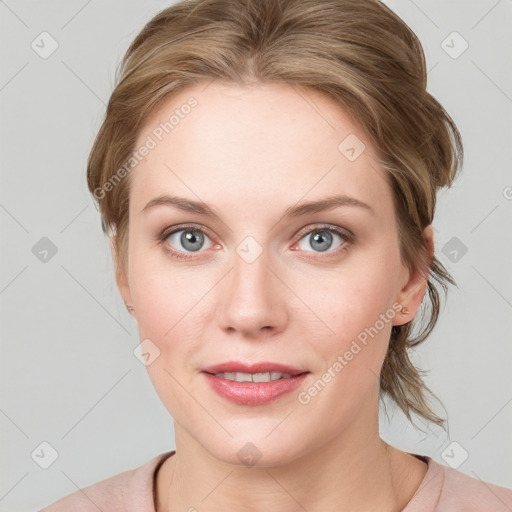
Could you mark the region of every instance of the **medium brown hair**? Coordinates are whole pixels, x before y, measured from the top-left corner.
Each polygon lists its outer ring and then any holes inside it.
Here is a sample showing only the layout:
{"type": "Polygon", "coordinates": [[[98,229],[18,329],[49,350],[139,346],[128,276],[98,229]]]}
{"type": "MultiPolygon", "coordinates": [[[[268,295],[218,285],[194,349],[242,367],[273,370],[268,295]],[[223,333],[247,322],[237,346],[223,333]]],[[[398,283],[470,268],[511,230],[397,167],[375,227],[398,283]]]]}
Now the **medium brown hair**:
{"type": "Polygon", "coordinates": [[[426,393],[434,396],[423,382],[420,372],[409,360],[408,350],[426,339],[435,326],[440,310],[439,286],[446,292],[448,283],[456,284],[436,256],[429,258],[421,234],[433,220],[437,192],[441,187],[450,186],[462,164],[462,145],[460,135],[453,121],[440,104],[426,90],[427,75],[424,54],[418,38],[394,12],[377,0],[186,0],[165,9],[148,22],[129,47],[122,61],[104,120],[89,156],[87,174],[89,189],[98,202],[104,232],[113,237],[119,267],[126,270],[128,239],[128,211],[131,176],[125,165],[133,154],[136,139],[145,121],[158,104],[170,94],[200,82],[221,81],[242,85],[250,83],[283,83],[317,91],[340,104],[362,128],[380,154],[380,164],[389,174],[393,192],[402,261],[412,270],[420,270],[428,279],[421,317],[401,326],[394,326],[380,377],[380,390],[396,403],[411,421],[411,412],[444,427],[444,420],[434,413],[427,400],[426,393]],[[420,319],[424,327],[413,337],[413,328],[420,319]]]}

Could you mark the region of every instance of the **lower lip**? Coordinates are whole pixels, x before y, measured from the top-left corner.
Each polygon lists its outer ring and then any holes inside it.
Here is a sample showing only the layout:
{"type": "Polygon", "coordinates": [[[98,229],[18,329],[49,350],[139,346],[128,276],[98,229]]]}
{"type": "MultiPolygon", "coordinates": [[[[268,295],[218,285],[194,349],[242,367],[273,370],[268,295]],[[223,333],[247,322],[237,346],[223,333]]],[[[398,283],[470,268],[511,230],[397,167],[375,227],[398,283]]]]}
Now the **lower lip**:
{"type": "Polygon", "coordinates": [[[239,382],[226,379],[210,374],[204,373],[211,388],[221,396],[239,405],[262,405],[273,401],[285,394],[294,391],[301,385],[308,374],[306,373],[288,378],[283,378],[273,381],[260,383],[250,382],[239,382]]]}

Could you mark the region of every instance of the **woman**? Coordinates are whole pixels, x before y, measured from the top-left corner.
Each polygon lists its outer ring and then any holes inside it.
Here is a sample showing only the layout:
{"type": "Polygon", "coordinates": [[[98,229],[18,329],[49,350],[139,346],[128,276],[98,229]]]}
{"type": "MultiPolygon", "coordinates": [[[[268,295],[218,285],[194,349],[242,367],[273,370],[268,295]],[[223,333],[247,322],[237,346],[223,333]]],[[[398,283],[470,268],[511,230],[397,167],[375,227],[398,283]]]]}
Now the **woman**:
{"type": "Polygon", "coordinates": [[[388,7],[374,0],[191,0],[171,6],[150,21],[129,48],[104,121],[88,160],[88,185],[100,207],[103,229],[111,238],[119,292],[138,324],[142,356],[156,390],[175,422],[176,450],[157,456],[138,469],[127,471],[77,492],[44,509],[51,512],[62,510],[158,511],[193,510],[295,510],[464,511],[512,509],[512,491],[474,479],[422,455],[403,452],[379,439],[378,398],[386,393],[411,420],[413,414],[442,426],[445,422],[432,410],[425,384],[408,357],[408,349],[427,338],[439,314],[439,290],[454,282],[435,256],[432,223],[438,189],[451,185],[462,162],[462,143],[452,119],[426,90],[425,62],[419,40],[388,7]],[[423,301],[430,306],[422,331],[412,336],[417,314],[423,301]]]}

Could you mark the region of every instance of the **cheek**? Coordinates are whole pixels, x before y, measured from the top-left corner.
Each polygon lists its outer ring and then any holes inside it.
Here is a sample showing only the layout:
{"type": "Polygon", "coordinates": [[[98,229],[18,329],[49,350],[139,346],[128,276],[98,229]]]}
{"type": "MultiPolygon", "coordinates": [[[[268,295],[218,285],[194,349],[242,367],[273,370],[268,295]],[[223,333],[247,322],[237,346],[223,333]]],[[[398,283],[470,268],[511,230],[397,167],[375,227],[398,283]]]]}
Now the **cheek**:
{"type": "Polygon", "coordinates": [[[157,348],[159,354],[151,364],[146,367],[148,374],[157,393],[170,414],[183,421],[179,411],[194,411],[196,406],[190,394],[183,391],[193,389],[197,366],[197,354],[201,352],[201,340],[205,340],[204,329],[208,295],[207,277],[199,278],[197,268],[187,271],[172,269],[167,265],[156,266],[148,260],[138,263],[131,283],[132,297],[136,305],[139,340],[149,339],[157,348]]]}
{"type": "Polygon", "coordinates": [[[171,265],[162,247],[158,246],[152,247],[142,234],[136,232],[130,234],[129,259],[130,291],[133,302],[136,306],[136,316],[141,338],[155,339],[155,343],[168,338],[175,328],[186,322],[185,312],[193,307],[193,301],[197,302],[196,296],[200,293],[200,281],[195,277],[193,268],[188,273],[177,267],[171,265]]]}
{"type": "MultiPolygon", "coordinates": [[[[310,296],[316,307],[310,306],[330,329],[323,327],[310,347],[322,362],[310,386],[302,392],[298,398],[300,403],[305,405],[305,411],[318,411],[318,416],[324,418],[326,431],[336,432],[368,402],[368,397],[378,395],[381,368],[387,352],[392,324],[396,311],[387,299],[394,284],[383,270],[376,265],[371,272],[361,273],[352,273],[341,280],[334,280],[327,284],[310,296]]],[[[309,327],[303,326],[302,332],[314,333],[312,318],[309,327]]],[[[318,320],[315,326],[318,333],[318,320]]]]}
{"type": "Polygon", "coordinates": [[[219,279],[208,268],[200,266],[171,265],[164,255],[155,251],[133,251],[130,287],[132,298],[136,308],[136,315],[140,340],[149,339],[157,346],[161,356],[157,365],[151,365],[148,370],[153,380],[157,367],[164,374],[158,378],[169,379],[165,375],[165,368],[174,374],[184,375],[186,379],[198,368],[197,354],[201,352],[201,344],[205,338],[205,329],[214,309],[212,305],[215,282],[219,279]]]}
{"type": "Polygon", "coordinates": [[[139,325],[140,334],[148,338],[152,336],[162,344],[168,344],[178,332],[183,336],[185,330],[194,329],[198,322],[194,319],[201,308],[200,302],[209,289],[204,285],[205,281],[193,272],[173,271],[169,268],[159,268],[151,265],[143,264],[139,266],[137,276],[131,285],[133,301],[137,304],[137,321],[139,325]]]}
{"type": "Polygon", "coordinates": [[[320,407],[323,402],[327,408],[334,395],[339,406],[345,412],[363,402],[363,396],[371,389],[378,387],[380,370],[387,352],[392,323],[397,310],[393,307],[397,286],[397,278],[400,267],[399,252],[391,246],[368,254],[359,253],[330,274],[318,274],[314,286],[306,285],[303,279],[297,279],[294,288],[315,314],[296,315],[302,331],[312,333],[312,347],[315,353],[320,356],[324,366],[320,370],[320,381],[316,388],[323,389],[324,383],[330,390],[315,399],[320,407]]]}
{"type": "Polygon", "coordinates": [[[315,315],[302,315],[313,323],[321,321],[326,341],[335,336],[345,340],[354,338],[361,332],[374,325],[381,315],[392,307],[396,296],[400,264],[398,253],[391,250],[387,254],[377,253],[373,255],[358,255],[339,267],[327,273],[319,273],[309,279],[304,279],[304,275],[296,276],[293,289],[299,295],[315,315]]]}

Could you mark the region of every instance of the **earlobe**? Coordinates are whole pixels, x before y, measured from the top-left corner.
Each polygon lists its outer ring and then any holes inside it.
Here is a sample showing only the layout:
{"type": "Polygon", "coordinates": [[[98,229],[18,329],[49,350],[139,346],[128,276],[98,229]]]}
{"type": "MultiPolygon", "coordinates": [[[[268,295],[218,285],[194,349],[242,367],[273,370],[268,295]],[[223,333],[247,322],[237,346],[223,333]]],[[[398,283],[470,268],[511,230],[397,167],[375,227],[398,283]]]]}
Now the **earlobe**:
{"type": "Polygon", "coordinates": [[[402,325],[408,323],[413,319],[421,304],[427,287],[431,261],[434,255],[434,239],[433,228],[429,224],[422,233],[423,243],[423,256],[413,270],[407,272],[408,276],[408,280],[402,288],[397,298],[397,302],[401,305],[400,311],[393,321],[393,325],[402,325]]]}

